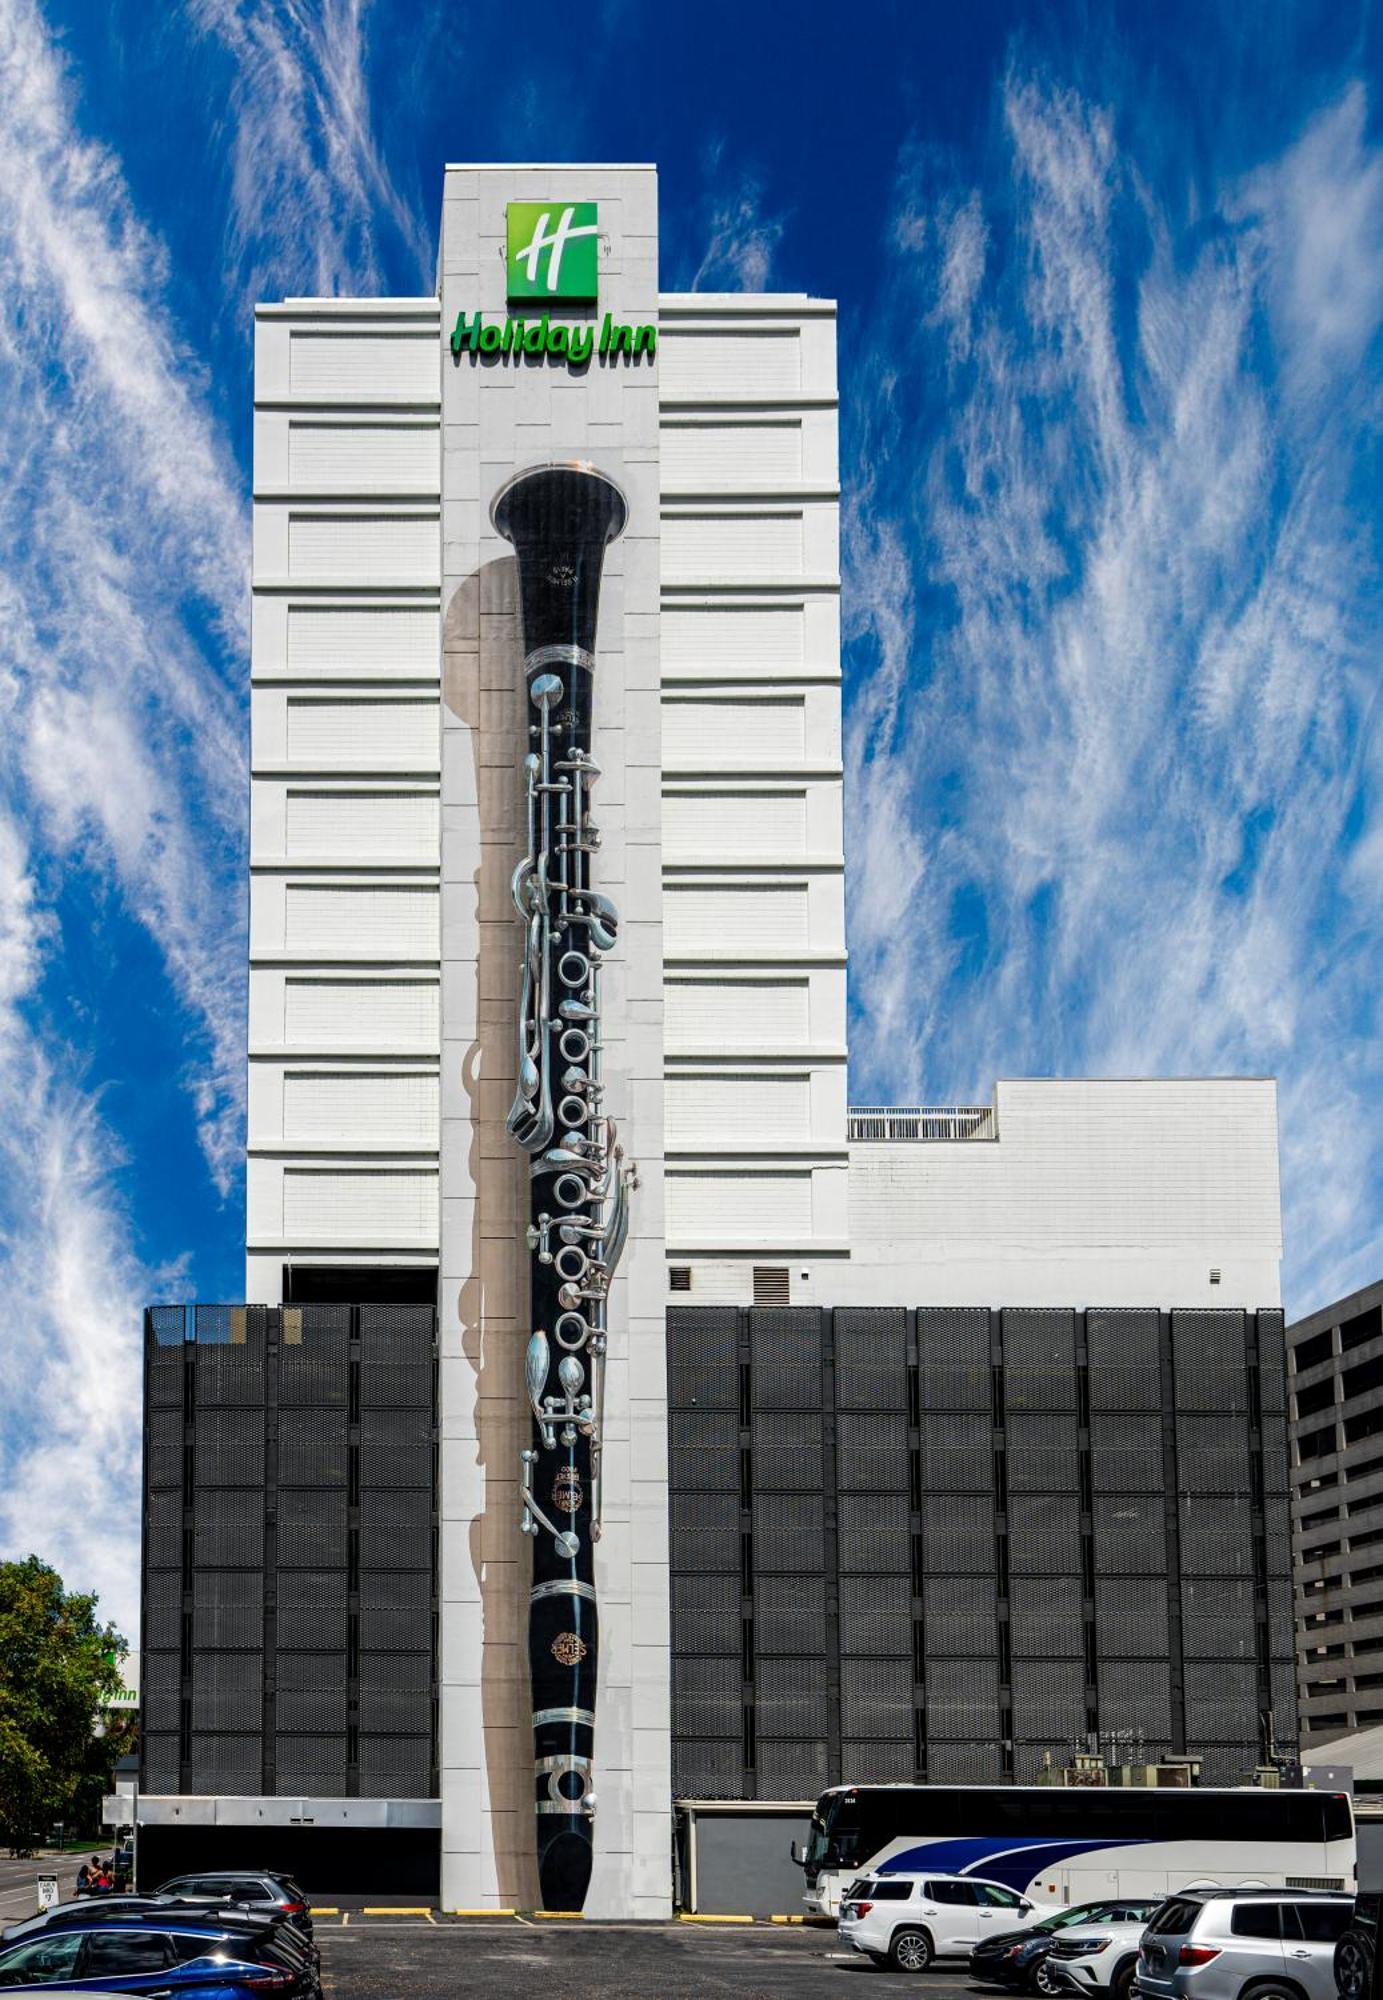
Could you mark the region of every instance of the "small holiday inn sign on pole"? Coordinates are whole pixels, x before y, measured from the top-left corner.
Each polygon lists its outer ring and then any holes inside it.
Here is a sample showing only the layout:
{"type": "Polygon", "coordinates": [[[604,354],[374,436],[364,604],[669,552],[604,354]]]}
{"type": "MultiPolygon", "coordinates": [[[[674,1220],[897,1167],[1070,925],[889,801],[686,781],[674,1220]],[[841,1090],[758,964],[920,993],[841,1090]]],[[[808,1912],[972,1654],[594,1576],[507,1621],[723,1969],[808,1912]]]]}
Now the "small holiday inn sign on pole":
{"type": "MultiPolygon", "coordinates": [[[[526,201],[506,205],[506,294],[509,304],[529,307],[550,303],[593,305],[597,300],[600,232],[596,202],[555,203],[526,201]]],[[[536,317],[508,317],[502,322],[485,320],[478,310],[469,315],[459,312],[449,340],[453,355],[547,357],[581,368],[595,356],[603,360],[656,354],[657,329],[655,324],[630,325],[615,322],[607,311],[598,328],[595,322],[555,323],[545,310],[536,317]]]]}

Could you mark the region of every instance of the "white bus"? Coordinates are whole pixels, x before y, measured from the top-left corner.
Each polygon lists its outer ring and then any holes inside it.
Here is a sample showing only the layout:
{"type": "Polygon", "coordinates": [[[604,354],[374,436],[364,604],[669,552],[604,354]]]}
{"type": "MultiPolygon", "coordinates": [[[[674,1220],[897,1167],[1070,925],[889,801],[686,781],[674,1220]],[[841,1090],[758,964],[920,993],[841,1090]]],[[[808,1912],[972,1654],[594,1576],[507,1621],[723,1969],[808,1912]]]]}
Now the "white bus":
{"type": "Polygon", "coordinates": [[[805,1871],[807,1908],[824,1915],[837,1916],[842,1889],[860,1875],[880,1873],[971,1875],[1010,1886],[1040,1909],[1121,1897],[1159,1897],[1194,1883],[1233,1886],[1240,1883],[1356,1891],[1356,1844],[1352,1802],[1346,1794],[1291,1790],[1162,1788],[952,1787],[901,1785],[832,1787],[817,1801],[805,1854],[792,1853],[805,1871]]]}

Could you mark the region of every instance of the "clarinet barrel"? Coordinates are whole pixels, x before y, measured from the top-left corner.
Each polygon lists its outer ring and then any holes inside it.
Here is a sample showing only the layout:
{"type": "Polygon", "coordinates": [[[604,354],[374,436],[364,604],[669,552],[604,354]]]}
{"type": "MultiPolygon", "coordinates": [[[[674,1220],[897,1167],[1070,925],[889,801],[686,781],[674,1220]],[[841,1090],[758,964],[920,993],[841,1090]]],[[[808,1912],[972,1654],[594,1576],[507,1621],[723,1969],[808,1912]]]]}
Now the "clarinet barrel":
{"type": "Polygon", "coordinates": [[[523,932],[516,1051],[516,1090],[507,1128],[528,1157],[530,1313],[523,1379],[532,1415],[531,1441],[521,1457],[522,1530],[534,1543],[528,1639],[533,1710],[537,1863],[544,1909],[581,1910],[591,1875],[596,1798],[594,1762],[599,1636],[593,1554],[600,1532],[603,1395],[609,1289],[625,1240],[632,1175],[603,1102],[601,964],[618,939],[618,913],[593,881],[600,837],[591,805],[600,770],[591,746],[596,633],[604,552],[628,519],[625,498],[614,481],[587,464],[547,464],[516,474],[495,497],[491,520],[516,551],[523,642],[528,745],[522,764],[526,849],[511,878],[513,898],[523,932]]]}

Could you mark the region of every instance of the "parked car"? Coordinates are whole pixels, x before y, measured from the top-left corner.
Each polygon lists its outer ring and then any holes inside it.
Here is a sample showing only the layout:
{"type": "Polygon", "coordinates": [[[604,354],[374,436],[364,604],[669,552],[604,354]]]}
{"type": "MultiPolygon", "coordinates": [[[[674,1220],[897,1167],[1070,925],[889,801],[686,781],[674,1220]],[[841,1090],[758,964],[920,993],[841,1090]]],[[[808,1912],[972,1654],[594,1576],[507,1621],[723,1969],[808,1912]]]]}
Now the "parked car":
{"type": "Polygon", "coordinates": [[[267,1871],[222,1871],[176,1877],[160,1885],[157,1894],[175,1897],[181,1903],[214,1906],[233,1903],[259,1913],[277,1912],[290,1920],[305,1935],[311,1938],[313,1926],[306,1894],[293,1879],[284,1874],[267,1871]]]}
{"type": "Polygon", "coordinates": [[[316,1971],[271,1925],[249,1926],[179,1918],[171,1914],[154,1921],[132,1917],[112,1924],[95,1915],[90,1923],[60,1926],[0,1947],[0,1986],[8,1991],[47,1993],[110,1991],[126,1995],[159,1996],[159,2000],[276,2000],[321,2000],[316,1971]]]}
{"type": "Polygon", "coordinates": [[[1141,1928],[1163,1899],[1154,1897],[1141,1900],[1121,1900],[1076,1905],[1044,1916],[1040,1921],[1016,1930],[1005,1930],[981,1943],[971,1955],[969,1971],[972,1978],[1022,1991],[1050,1992],[1042,1967],[1055,1939],[1072,1928],[1089,1928],[1107,1923],[1137,1921],[1141,1928]]]}
{"type": "Polygon", "coordinates": [[[1125,1906],[1122,1914],[1096,1926],[1083,1927],[1056,1938],[1041,1966],[1038,1988],[1048,1995],[1071,1994],[1096,1995],[1098,2000],[1128,2000],[1137,1972],[1139,1948],[1145,1928],[1156,1909],[1155,1905],[1125,1906]]]}
{"type": "Polygon", "coordinates": [[[1009,1887],[967,1876],[888,1874],[857,1879],[847,1891],[841,1903],[837,1931],[841,1939],[879,1964],[901,1971],[922,1973],[938,1958],[968,1957],[989,1931],[1009,1927],[1030,1913],[1033,1905],[1009,1887]]]}
{"type": "Polygon", "coordinates": [[[1142,2000],[1265,2000],[1336,2000],[1335,1951],[1353,1919],[1354,1899],[1349,1895],[1279,1889],[1239,1889],[1182,1892],[1167,1899],[1149,1922],[1140,1947],[1136,1980],[1142,2000]]]}
{"type": "Polygon", "coordinates": [[[265,1932],[277,1939],[293,1958],[317,1974],[323,1959],[314,1942],[294,1927],[291,1920],[274,1911],[264,1915],[237,1907],[206,1910],[182,1904],[172,1896],[113,1896],[94,1905],[88,1897],[76,1902],[62,1902],[0,1932],[0,1943],[9,1944],[57,1930],[91,1930],[96,1926],[119,1926],[173,1922],[191,1930],[205,1926],[233,1930],[256,1938],[265,1932]]]}

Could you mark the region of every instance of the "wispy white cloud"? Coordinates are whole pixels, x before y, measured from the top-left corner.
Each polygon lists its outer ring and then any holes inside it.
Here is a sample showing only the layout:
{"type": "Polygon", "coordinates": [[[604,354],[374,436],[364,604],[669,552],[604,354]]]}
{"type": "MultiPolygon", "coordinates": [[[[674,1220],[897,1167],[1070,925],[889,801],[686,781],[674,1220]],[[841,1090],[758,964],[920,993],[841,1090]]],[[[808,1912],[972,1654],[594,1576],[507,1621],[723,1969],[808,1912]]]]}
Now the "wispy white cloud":
{"type": "Polygon", "coordinates": [[[773,261],[783,233],[786,217],[764,212],[762,184],[753,173],[728,174],[723,141],[710,147],[706,161],[707,193],[704,199],[701,225],[704,248],[687,290],[698,291],[760,291],[771,289],[773,261]]]}
{"type": "Polygon", "coordinates": [[[392,179],[374,132],[366,69],[368,0],[285,0],[271,8],[255,0],[189,0],[187,15],[194,28],[219,40],[236,63],[227,132],[232,162],[230,257],[246,293],[253,298],[298,294],[329,296],[374,293],[382,289],[381,238],[390,229],[400,238],[421,287],[432,287],[430,231],[392,179]]]}
{"type": "MultiPolygon", "coordinates": [[[[129,1168],[91,1077],[119,1042],[65,998],[69,977],[56,899],[65,886],[83,885],[85,901],[145,928],[167,980],[151,1001],[165,1008],[168,1062],[190,1092],[210,1173],[228,1191],[239,1163],[243,1089],[244,652],[248,627],[247,520],[239,472],[207,409],[206,382],[167,305],[170,277],[161,245],[136,212],[116,157],[80,130],[75,86],[34,0],[0,0],[0,265],[7,273],[0,306],[0,754],[0,1252],[10,1313],[2,1363],[7,1419],[0,1433],[0,1547],[53,1557],[72,1581],[95,1586],[131,1632],[137,1615],[138,1309],[157,1276],[140,1265],[124,1197],[129,1168]]],[[[104,938],[78,952],[102,965],[104,1004],[123,1006],[122,974],[104,938]]]]}
{"type": "Polygon", "coordinates": [[[1359,902],[1383,846],[1360,770],[1379,752],[1371,697],[1375,555],[1350,499],[1371,427],[1363,354],[1375,336],[1383,293],[1379,152],[1368,145],[1359,90],[1323,107],[1290,149],[1230,185],[1197,191],[1202,223],[1193,237],[1150,165],[1127,155],[1108,109],[1037,74],[1013,74],[1003,90],[1000,230],[987,223],[974,190],[939,171],[935,155],[905,157],[890,233],[899,255],[874,397],[856,432],[867,503],[847,525],[847,598],[858,673],[849,720],[855,1095],[986,1093],[994,1073],[1280,1072],[1290,1302],[1314,1300],[1379,1253],[1359,1240],[1378,1205],[1383,1157],[1369,1110],[1383,1081],[1375,1001],[1376,947],[1359,902]],[[927,445],[910,466],[891,440],[921,437],[927,445]]]}

